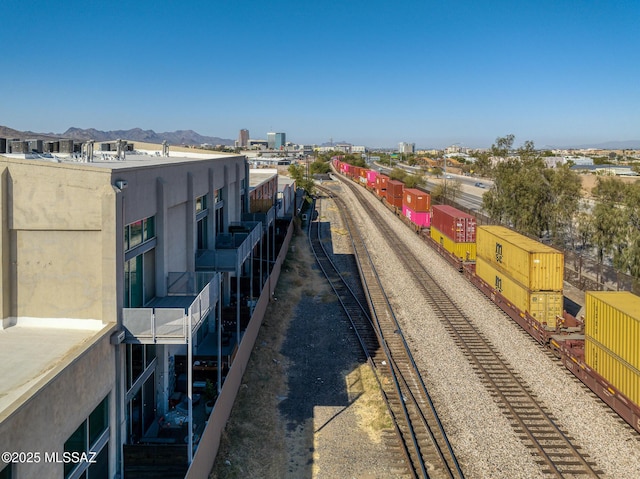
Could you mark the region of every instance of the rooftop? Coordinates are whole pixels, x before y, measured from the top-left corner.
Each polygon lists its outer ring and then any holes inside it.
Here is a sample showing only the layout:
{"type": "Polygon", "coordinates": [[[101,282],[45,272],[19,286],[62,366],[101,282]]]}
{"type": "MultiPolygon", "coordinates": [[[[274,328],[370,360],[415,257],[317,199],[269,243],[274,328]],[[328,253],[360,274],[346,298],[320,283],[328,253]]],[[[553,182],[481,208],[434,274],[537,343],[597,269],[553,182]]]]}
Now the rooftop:
{"type": "Polygon", "coordinates": [[[32,160],[47,163],[55,163],[103,168],[112,170],[173,164],[187,163],[202,160],[211,160],[238,157],[236,154],[195,151],[169,151],[169,156],[162,156],[162,150],[160,145],[160,149],[137,149],[131,152],[126,152],[123,159],[117,159],[116,152],[111,151],[105,152],[94,150],[92,162],[83,161],[81,153],[50,153],[4,154],[0,155],[9,158],[32,160]]]}
{"type": "Polygon", "coordinates": [[[249,170],[249,184],[250,188],[254,188],[268,181],[278,174],[276,169],[257,169],[253,168],[249,170]]]}
{"type": "Polygon", "coordinates": [[[0,330],[0,413],[0,422],[25,402],[39,389],[86,350],[90,345],[110,331],[114,324],[103,325],[100,321],[88,320],[31,319],[18,321],[16,325],[0,330]]]}

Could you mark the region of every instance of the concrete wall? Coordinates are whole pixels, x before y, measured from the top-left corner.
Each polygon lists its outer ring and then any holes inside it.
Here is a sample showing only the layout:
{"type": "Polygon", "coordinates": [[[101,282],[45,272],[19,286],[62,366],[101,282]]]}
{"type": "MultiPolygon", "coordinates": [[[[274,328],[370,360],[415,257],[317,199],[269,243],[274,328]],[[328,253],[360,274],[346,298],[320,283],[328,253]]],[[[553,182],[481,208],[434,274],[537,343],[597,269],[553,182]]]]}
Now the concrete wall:
{"type": "MultiPolygon", "coordinates": [[[[114,320],[106,317],[102,292],[115,290],[115,276],[104,274],[105,269],[113,270],[115,258],[115,209],[107,205],[115,205],[115,192],[110,183],[109,171],[90,169],[77,165],[64,166],[26,160],[14,160],[10,162],[0,162],[3,173],[0,183],[0,196],[3,202],[2,243],[3,264],[2,287],[2,310],[4,319],[22,317],[91,319],[114,320]]],[[[108,309],[110,315],[116,312],[112,304],[108,309]]]]}
{"type": "Polygon", "coordinates": [[[0,158],[0,242],[2,253],[0,312],[2,316],[2,327],[8,327],[17,317],[97,319],[107,322],[116,321],[123,303],[123,226],[157,214],[158,241],[156,259],[157,274],[155,280],[157,295],[164,295],[166,274],[171,271],[192,271],[195,267],[195,214],[193,203],[195,198],[225,187],[225,220],[240,221],[240,186],[245,174],[244,156],[233,157],[163,163],[155,159],[133,161],[124,168],[122,164],[96,166],[91,163],[49,163],[40,161],[0,158]],[[120,190],[113,186],[119,180],[127,181],[127,187],[120,190]]]}
{"type": "MultiPolygon", "coordinates": [[[[5,451],[46,453],[57,452],[61,455],[64,449],[64,444],[78,427],[104,398],[109,394],[110,439],[110,463],[115,464],[115,399],[113,393],[115,381],[115,369],[114,348],[108,340],[113,327],[106,327],[84,345],[82,349],[69,356],[67,360],[60,364],[46,377],[24,395],[31,397],[18,409],[0,423],[0,450],[5,451]]],[[[23,478],[50,477],[63,477],[63,464],[47,463],[43,460],[35,464],[17,464],[17,477],[23,478]]]]}
{"type": "Polygon", "coordinates": [[[230,415],[233,406],[245,371],[272,294],[275,289],[281,270],[282,264],[286,257],[293,232],[293,222],[291,222],[284,242],[270,276],[262,291],[251,319],[239,347],[233,363],[225,380],[224,384],[200,441],[193,460],[185,479],[207,479],[214,463],[220,443],[220,439],[230,415]]]}

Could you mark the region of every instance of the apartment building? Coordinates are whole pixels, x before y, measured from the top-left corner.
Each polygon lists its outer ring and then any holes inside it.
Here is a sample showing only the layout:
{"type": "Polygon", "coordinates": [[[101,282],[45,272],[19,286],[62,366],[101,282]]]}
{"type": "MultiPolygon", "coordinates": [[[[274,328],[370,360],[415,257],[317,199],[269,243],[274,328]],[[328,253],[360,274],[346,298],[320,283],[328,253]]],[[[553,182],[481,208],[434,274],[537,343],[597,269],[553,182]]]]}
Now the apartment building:
{"type": "Polygon", "coordinates": [[[182,443],[183,464],[189,464],[206,420],[195,416],[205,385],[193,370],[195,363],[219,391],[240,339],[240,280],[262,239],[264,222],[242,220],[248,209],[248,168],[244,156],[170,152],[166,146],[160,150],[136,150],[121,157],[94,158],[89,147],[81,158],[27,159],[27,155],[0,156],[0,242],[2,255],[0,299],[0,450],[17,453],[0,461],[0,478],[100,478],[125,477],[127,445],[182,443]],[[238,304],[237,331],[222,331],[222,305],[238,304]],[[204,356],[210,361],[193,361],[204,356]]]}

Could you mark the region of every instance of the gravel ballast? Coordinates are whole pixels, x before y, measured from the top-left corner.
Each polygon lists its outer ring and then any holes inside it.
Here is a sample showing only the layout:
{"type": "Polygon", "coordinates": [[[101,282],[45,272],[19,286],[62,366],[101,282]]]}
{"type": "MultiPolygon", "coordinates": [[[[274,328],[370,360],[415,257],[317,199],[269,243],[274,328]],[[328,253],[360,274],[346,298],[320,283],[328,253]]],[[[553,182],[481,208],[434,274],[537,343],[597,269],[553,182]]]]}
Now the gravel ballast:
{"type": "MultiPolygon", "coordinates": [[[[386,431],[369,428],[374,407],[354,384],[359,384],[365,375],[350,326],[308,251],[308,241],[301,234],[294,239],[276,294],[278,301],[269,308],[212,473],[210,477],[317,478],[398,478],[397,464],[382,439],[386,431]],[[258,410],[261,434],[252,434],[258,410]]],[[[519,438],[462,353],[425,302],[372,221],[358,207],[352,193],[334,181],[330,186],[343,195],[365,235],[367,246],[435,404],[467,478],[546,478],[527,446],[519,438]]],[[[640,477],[640,436],[627,425],[505,315],[371,194],[365,197],[382,212],[398,234],[495,347],[585,453],[609,479],[634,479],[640,477]]],[[[353,265],[352,248],[336,205],[324,198],[319,220],[330,233],[334,258],[353,285],[359,282],[353,265]]]]}
{"type": "MultiPolygon", "coordinates": [[[[370,227],[372,221],[357,208],[351,193],[346,191],[345,198],[349,198],[362,226],[368,231],[365,237],[383,282],[388,291],[397,315],[412,346],[417,362],[426,373],[426,378],[446,420],[445,427],[468,477],[504,478],[544,476],[528,451],[515,436],[513,431],[448,335],[438,323],[431,318],[429,310],[395,259],[395,253],[389,249],[377,230],[370,227]]],[[[393,223],[398,234],[441,285],[492,343],[555,417],[559,423],[609,478],[640,478],[640,442],[636,433],[558,363],[550,359],[536,343],[459,273],[424,243],[372,195],[367,195],[367,200],[374,204],[393,223]]]]}

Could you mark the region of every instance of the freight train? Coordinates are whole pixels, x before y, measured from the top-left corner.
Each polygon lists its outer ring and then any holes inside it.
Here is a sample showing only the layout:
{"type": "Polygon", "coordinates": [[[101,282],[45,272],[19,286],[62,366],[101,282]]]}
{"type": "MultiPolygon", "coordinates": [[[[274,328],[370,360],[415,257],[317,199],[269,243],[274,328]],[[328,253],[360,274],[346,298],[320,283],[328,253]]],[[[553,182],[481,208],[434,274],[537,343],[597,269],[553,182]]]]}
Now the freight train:
{"type": "Polygon", "coordinates": [[[538,342],[553,352],[569,370],[635,429],[640,433],[640,297],[628,292],[585,291],[585,314],[578,319],[564,311],[563,304],[564,256],[562,252],[501,226],[494,225],[478,226],[475,217],[448,205],[432,205],[429,193],[415,188],[404,188],[404,184],[374,170],[355,166],[342,161],[340,157],[334,157],[331,162],[334,170],[370,191],[409,226],[426,242],[538,342]]]}

